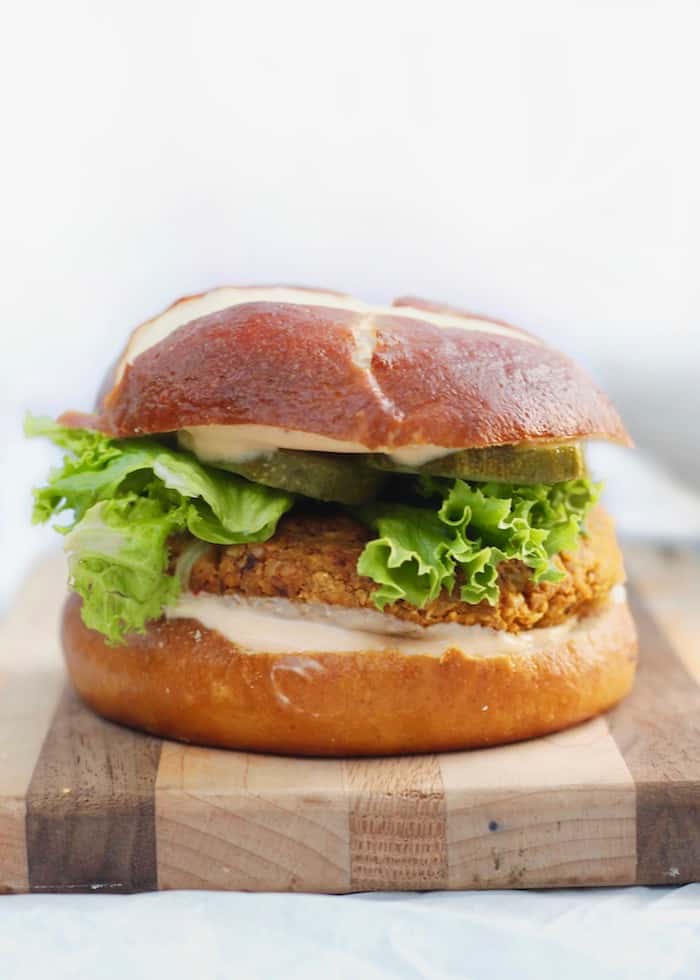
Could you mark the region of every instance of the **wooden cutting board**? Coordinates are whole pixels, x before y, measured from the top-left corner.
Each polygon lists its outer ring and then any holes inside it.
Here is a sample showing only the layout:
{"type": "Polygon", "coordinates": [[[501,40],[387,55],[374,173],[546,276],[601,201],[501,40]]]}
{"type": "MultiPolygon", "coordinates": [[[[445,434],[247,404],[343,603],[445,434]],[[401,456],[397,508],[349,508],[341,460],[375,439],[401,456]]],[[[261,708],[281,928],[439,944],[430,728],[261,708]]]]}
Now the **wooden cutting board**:
{"type": "Polygon", "coordinates": [[[0,632],[0,891],[125,891],[182,888],[342,892],[376,889],[495,888],[687,882],[700,879],[700,553],[630,544],[627,553],[634,605],[641,636],[641,665],[634,693],[609,715],[560,734],[506,747],[430,756],[365,760],[292,759],[196,748],[145,736],[100,720],[81,705],[66,685],[57,639],[57,618],[64,590],[65,567],[59,554],[41,563],[27,581],[0,632]]]}

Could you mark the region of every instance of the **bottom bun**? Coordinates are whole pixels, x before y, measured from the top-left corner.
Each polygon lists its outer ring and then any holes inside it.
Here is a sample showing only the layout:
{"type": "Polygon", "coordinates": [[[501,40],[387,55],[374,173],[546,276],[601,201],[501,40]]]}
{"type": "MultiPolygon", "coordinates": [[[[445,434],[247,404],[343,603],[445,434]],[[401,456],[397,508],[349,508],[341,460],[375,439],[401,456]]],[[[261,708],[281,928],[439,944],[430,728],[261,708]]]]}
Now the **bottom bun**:
{"type": "Polygon", "coordinates": [[[79,597],[72,595],[65,605],[62,642],[71,679],[84,701],[104,717],[155,734],[199,744],[272,753],[328,756],[400,754],[453,750],[515,741],[563,729],[604,711],[624,696],[632,685],[636,663],[636,633],[626,603],[613,604],[581,621],[565,638],[545,649],[506,655],[471,657],[453,649],[439,656],[377,652],[287,654],[245,653],[222,635],[189,618],[153,622],[145,634],[130,636],[126,645],[113,647],[81,621],[79,597]]]}

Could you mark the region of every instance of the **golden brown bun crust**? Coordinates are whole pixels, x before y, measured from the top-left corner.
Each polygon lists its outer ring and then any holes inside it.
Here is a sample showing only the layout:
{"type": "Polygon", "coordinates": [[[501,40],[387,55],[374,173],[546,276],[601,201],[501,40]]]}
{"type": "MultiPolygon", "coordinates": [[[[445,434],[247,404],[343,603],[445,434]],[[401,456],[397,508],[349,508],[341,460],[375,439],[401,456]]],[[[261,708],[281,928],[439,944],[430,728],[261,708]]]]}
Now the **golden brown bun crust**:
{"type": "Polygon", "coordinates": [[[375,755],[441,751],[509,742],[556,731],[604,711],[625,695],[632,684],[636,662],[636,634],[627,605],[614,605],[597,615],[590,630],[577,633],[546,652],[512,657],[467,658],[452,649],[441,658],[393,653],[248,655],[215,631],[207,630],[194,620],[158,621],[143,636],[131,636],[127,646],[109,647],[100,634],[85,627],[80,616],[80,599],[73,594],[66,603],[63,621],[63,646],[72,681],[85,702],[109,719],[164,736],[201,744],[284,754],[321,755],[375,755]]]}
{"type": "MultiPolygon", "coordinates": [[[[361,307],[345,309],[291,302],[244,302],[188,321],[136,357],[102,401],[101,412],[88,423],[85,416],[66,412],[65,424],[88,424],[120,437],[171,431],[186,427],[217,424],[259,424],[310,432],[338,440],[360,443],[370,450],[425,444],[457,449],[540,440],[564,440],[598,436],[629,444],[629,438],[615,409],[581,369],[566,356],[532,340],[525,332],[479,316],[504,331],[497,334],[435,324],[429,319],[434,313],[468,321],[470,314],[427,301],[399,299],[392,310],[369,314],[361,307]],[[363,358],[358,358],[358,331],[363,332],[363,358]],[[410,305],[413,317],[401,312],[410,305]]],[[[308,292],[317,299],[325,294],[308,292]]]]}

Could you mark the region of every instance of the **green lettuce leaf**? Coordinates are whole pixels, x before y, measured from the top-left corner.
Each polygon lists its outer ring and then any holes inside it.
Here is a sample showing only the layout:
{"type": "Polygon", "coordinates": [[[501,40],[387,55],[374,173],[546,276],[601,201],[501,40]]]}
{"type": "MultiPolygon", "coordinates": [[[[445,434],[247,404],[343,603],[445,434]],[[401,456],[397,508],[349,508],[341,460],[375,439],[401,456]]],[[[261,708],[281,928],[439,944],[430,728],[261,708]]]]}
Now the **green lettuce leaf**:
{"type": "Polygon", "coordinates": [[[175,601],[181,588],[179,576],[168,574],[168,537],[186,530],[203,541],[228,544],[267,540],[275,531],[280,517],[294,505],[294,495],[262,486],[201,464],[190,453],[169,448],[152,439],[114,440],[92,430],[63,428],[49,419],[28,417],[24,430],[30,436],[46,436],[67,452],[61,467],[51,471],[47,485],[35,490],[33,521],[40,524],[69,511],[73,521],[56,526],[66,537],[71,586],[83,597],[82,616],[87,625],[103,633],[111,643],[121,642],[128,631],[143,631],[147,620],[161,616],[163,607],[175,601]]]}
{"type": "Polygon", "coordinates": [[[96,503],[66,536],[65,545],[69,566],[70,586],[83,597],[82,617],[87,626],[99,631],[112,643],[120,643],[126,631],[143,631],[148,620],[161,617],[163,607],[175,602],[180,592],[179,578],[167,574],[167,540],[170,534],[181,529],[180,515],[163,507],[159,501],[141,497],[125,498],[96,503]]]}
{"type": "MultiPolygon", "coordinates": [[[[148,621],[160,616],[164,607],[175,602],[192,566],[207,542],[223,545],[268,540],[296,499],[292,494],[256,484],[241,477],[200,463],[191,453],[170,448],[152,438],[117,440],[91,430],[65,428],[50,420],[29,417],[25,427],[28,435],[46,436],[67,452],[61,467],[52,471],[46,485],[35,491],[34,522],[54,521],[57,530],[65,534],[71,585],[83,598],[82,615],[87,625],[103,633],[111,643],[121,642],[129,631],[143,631],[148,621]],[[181,553],[173,575],[169,571],[168,538],[186,532],[194,537],[181,553]]],[[[377,583],[373,599],[379,609],[400,600],[422,608],[445,590],[470,603],[496,603],[499,595],[498,565],[516,558],[532,570],[534,581],[556,581],[563,576],[552,560],[554,555],[577,548],[587,513],[599,497],[600,487],[584,479],[549,485],[522,486],[424,477],[405,485],[419,503],[375,502],[352,512],[377,532],[360,555],[357,570],[377,583]]]]}
{"type": "Polygon", "coordinates": [[[358,572],[371,578],[380,586],[372,596],[379,609],[402,598],[417,607],[435,598],[443,587],[452,588],[454,584],[455,554],[464,547],[458,536],[450,531],[435,512],[405,505],[388,505],[375,504],[361,509],[358,513],[362,520],[376,528],[380,536],[367,544],[358,561],[358,572]]]}
{"type": "Polygon", "coordinates": [[[520,486],[491,483],[481,484],[427,477],[420,480],[418,491],[426,500],[425,506],[410,507],[379,503],[356,510],[357,517],[377,531],[378,537],[368,543],[359,558],[357,570],[379,584],[372,598],[379,609],[402,599],[420,608],[435,599],[444,588],[450,594],[458,587],[461,600],[474,604],[484,601],[494,605],[499,597],[498,564],[516,558],[532,569],[534,581],[557,581],[564,576],[551,559],[562,550],[575,550],[584,527],[585,516],[599,497],[600,487],[584,479],[549,485],[520,486]]]}

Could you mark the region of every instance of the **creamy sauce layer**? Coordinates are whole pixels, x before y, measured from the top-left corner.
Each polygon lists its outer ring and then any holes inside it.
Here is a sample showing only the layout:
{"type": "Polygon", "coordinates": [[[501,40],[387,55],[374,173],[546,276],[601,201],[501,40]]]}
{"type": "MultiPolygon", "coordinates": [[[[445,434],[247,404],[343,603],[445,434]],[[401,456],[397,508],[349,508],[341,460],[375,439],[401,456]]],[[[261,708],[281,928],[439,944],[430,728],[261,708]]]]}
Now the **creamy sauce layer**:
{"type": "MultiPolygon", "coordinates": [[[[471,657],[515,656],[544,651],[566,639],[581,636],[595,628],[597,615],[580,620],[573,618],[559,625],[512,634],[477,625],[439,624],[427,627],[403,621],[374,610],[346,609],[319,603],[299,603],[279,598],[256,598],[185,593],[175,606],[165,609],[167,619],[192,618],[208,629],[215,630],[247,653],[354,653],[360,651],[395,651],[405,655],[421,655],[439,658],[449,649],[456,649],[471,657]]],[[[625,602],[625,587],[617,586],[611,591],[610,602],[615,604],[625,602]]]]}
{"type": "Polygon", "coordinates": [[[425,321],[438,326],[513,337],[532,343],[541,343],[538,339],[517,331],[510,327],[479,318],[431,312],[407,306],[395,307],[376,306],[351,297],[282,287],[224,287],[180,302],[157,317],[145,323],[134,331],[117,370],[116,381],[120,378],[124,368],[143,352],[158,343],[179,327],[201,317],[233,306],[258,302],[288,303],[316,307],[347,310],[368,316],[383,315],[425,321]]]}
{"type": "MultiPolygon", "coordinates": [[[[360,443],[335,439],[317,434],[263,425],[212,425],[191,427],[180,431],[178,435],[181,446],[190,450],[204,463],[244,462],[267,455],[278,449],[302,450],[335,453],[366,453],[371,451],[360,443]]],[[[376,449],[371,452],[385,452],[399,465],[418,466],[456,451],[454,449],[428,445],[385,449],[376,449]]]]}

